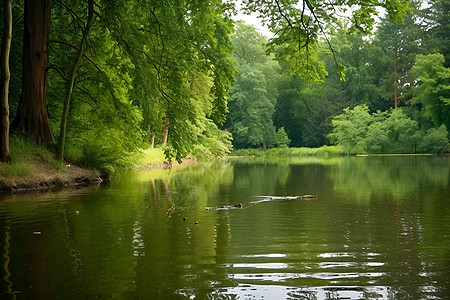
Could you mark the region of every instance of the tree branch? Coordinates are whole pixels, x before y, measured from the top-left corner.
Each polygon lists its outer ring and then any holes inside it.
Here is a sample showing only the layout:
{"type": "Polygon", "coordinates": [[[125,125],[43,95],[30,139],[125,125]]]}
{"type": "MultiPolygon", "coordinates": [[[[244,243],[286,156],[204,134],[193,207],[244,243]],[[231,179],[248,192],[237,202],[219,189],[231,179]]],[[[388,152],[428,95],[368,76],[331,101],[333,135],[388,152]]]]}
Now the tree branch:
{"type": "Polygon", "coordinates": [[[86,27],[86,25],[82,19],[67,5],[60,0],[56,1],[61,4],[67,11],[72,17],[74,19],[78,19],[79,23],[80,21],[83,26],[81,27],[84,28],[86,27]]]}
{"type": "Polygon", "coordinates": [[[78,86],[74,86],[78,89],[85,94],[98,106],[100,106],[99,103],[89,92],[82,88],[78,86]]]}
{"type": "Polygon", "coordinates": [[[280,4],[278,0],[275,0],[278,10],[281,15],[288,23],[289,27],[291,27],[293,29],[294,27],[290,21],[287,17],[283,12],[281,8],[280,4]]]}
{"type": "MultiPolygon", "coordinates": [[[[78,51],[80,51],[81,50],[77,47],[67,42],[58,40],[51,40],[48,42],[53,43],[57,43],[65,45],[70,47],[78,51]]],[[[90,58],[84,54],[83,53],[83,57],[87,59],[90,63],[94,65],[94,66],[98,71],[102,72],[102,71],[98,65],[90,58]]]]}
{"type": "Polygon", "coordinates": [[[60,70],[55,66],[53,65],[49,65],[47,69],[48,70],[54,70],[61,76],[63,80],[68,81],[68,78],[63,74],[61,70],[60,70]]]}
{"type": "Polygon", "coordinates": [[[336,59],[335,51],[326,35],[324,30],[319,19],[315,13],[313,8],[309,0],[304,0],[304,4],[305,2],[311,12],[320,30],[324,36],[325,39],[331,51],[335,62],[338,67],[337,57],[336,59]]]}

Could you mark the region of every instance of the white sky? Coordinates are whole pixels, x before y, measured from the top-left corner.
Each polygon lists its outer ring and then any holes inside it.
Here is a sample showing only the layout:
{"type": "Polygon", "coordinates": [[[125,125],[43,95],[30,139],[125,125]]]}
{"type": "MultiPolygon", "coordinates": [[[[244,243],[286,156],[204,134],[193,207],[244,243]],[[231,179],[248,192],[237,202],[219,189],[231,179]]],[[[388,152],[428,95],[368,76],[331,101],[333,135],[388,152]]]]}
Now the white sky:
{"type": "Polygon", "coordinates": [[[243,13],[240,8],[242,4],[241,1],[236,1],[236,8],[238,12],[237,16],[234,17],[234,20],[243,20],[246,24],[254,26],[257,30],[268,38],[272,36],[273,35],[267,27],[263,26],[259,20],[256,16],[257,14],[253,13],[250,15],[243,14],[243,13]]]}

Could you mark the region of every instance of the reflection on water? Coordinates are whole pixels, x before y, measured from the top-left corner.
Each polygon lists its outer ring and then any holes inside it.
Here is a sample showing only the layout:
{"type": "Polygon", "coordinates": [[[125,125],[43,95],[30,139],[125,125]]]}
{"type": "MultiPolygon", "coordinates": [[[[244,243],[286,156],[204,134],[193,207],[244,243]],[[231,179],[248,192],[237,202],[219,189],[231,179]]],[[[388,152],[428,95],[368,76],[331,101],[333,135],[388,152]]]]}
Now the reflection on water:
{"type": "Polygon", "coordinates": [[[415,157],[353,157],[327,160],[311,159],[264,161],[250,159],[223,161],[192,165],[182,169],[162,170],[125,174],[104,187],[62,191],[57,193],[3,196],[0,201],[1,254],[0,259],[0,298],[63,299],[98,298],[155,299],[447,299],[450,292],[450,159],[446,157],[415,157]],[[298,199],[296,195],[316,194],[318,199],[298,199]],[[243,208],[233,207],[242,202],[243,208]]]}
{"type": "Polygon", "coordinates": [[[395,299],[393,293],[389,291],[389,288],[385,287],[371,286],[373,287],[341,287],[337,286],[329,287],[325,286],[317,287],[296,287],[273,285],[241,285],[234,287],[221,289],[212,293],[211,296],[212,299],[292,299],[395,299]]]}

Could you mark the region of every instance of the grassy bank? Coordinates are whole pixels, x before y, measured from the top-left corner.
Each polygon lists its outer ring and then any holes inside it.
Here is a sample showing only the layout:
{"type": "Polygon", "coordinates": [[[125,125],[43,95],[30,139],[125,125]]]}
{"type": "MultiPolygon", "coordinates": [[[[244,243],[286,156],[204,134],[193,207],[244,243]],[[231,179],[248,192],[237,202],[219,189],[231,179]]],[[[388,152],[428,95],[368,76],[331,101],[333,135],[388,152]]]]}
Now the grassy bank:
{"type": "Polygon", "coordinates": [[[97,182],[101,181],[101,173],[91,170],[84,169],[72,164],[65,164],[55,159],[55,154],[43,147],[40,147],[18,138],[12,138],[10,141],[10,161],[7,163],[0,163],[0,192],[11,192],[37,190],[43,190],[71,186],[86,185],[92,182],[97,182]]]}
{"type": "Polygon", "coordinates": [[[243,149],[235,150],[229,155],[232,156],[265,157],[269,158],[282,157],[309,157],[313,156],[320,157],[336,157],[341,155],[337,146],[323,146],[319,148],[308,148],[304,147],[298,148],[275,148],[269,149],[265,151],[261,148],[257,149],[243,149]]]}
{"type": "MultiPolygon", "coordinates": [[[[141,150],[120,159],[110,159],[106,160],[104,155],[101,160],[95,160],[100,155],[72,155],[68,158],[68,162],[63,163],[55,159],[55,154],[44,147],[40,147],[14,136],[10,141],[10,153],[11,155],[9,163],[0,163],[0,192],[17,192],[22,191],[45,190],[70,186],[86,185],[92,182],[100,182],[103,178],[108,177],[113,173],[120,173],[121,171],[133,168],[137,169],[164,168],[173,166],[167,162],[162,148],[156,148],[141,150]],[[93,169],[97,166],[97,170],[93,169]]],[[[193,157],[182,160],[184,161],[196,161],[193,157]]],[[[98,150],[102,154],[102,148],[98,150]]],[[[176,162],[172,165],[178,165],[176,162]]]]}

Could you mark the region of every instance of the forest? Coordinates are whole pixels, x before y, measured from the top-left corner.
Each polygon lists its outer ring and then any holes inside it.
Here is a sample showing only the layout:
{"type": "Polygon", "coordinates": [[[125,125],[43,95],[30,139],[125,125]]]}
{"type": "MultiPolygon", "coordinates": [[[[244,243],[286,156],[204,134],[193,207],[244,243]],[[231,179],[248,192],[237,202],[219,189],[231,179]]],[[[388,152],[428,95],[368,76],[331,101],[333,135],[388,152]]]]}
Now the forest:
{"type": "Polygon", "coordinates": [[[243,0],[241,10],[256,14],[274,35],[267,38],[250,25],[235,20],[236,0],[159,1],[75,0],[4,0],[1,9],[2,20],[1,87],[0,157],[3,162],[11,161],[10,145],[25,140],[51,150],[60,161],[77,163],[85,167],[112,170],[130,163],[130,156],[142,149],[161,147],[169,160],[180,160],[189,154],[201,158],[226,156],[232,149],[290,147],[317,147],[336,144],[339,153],[436,153],[449,151],[448,130],[450,123],[449,18],[450,0],[415,1],[389,0],[384,1],[340,0],[335,1],[243,0]]]}

